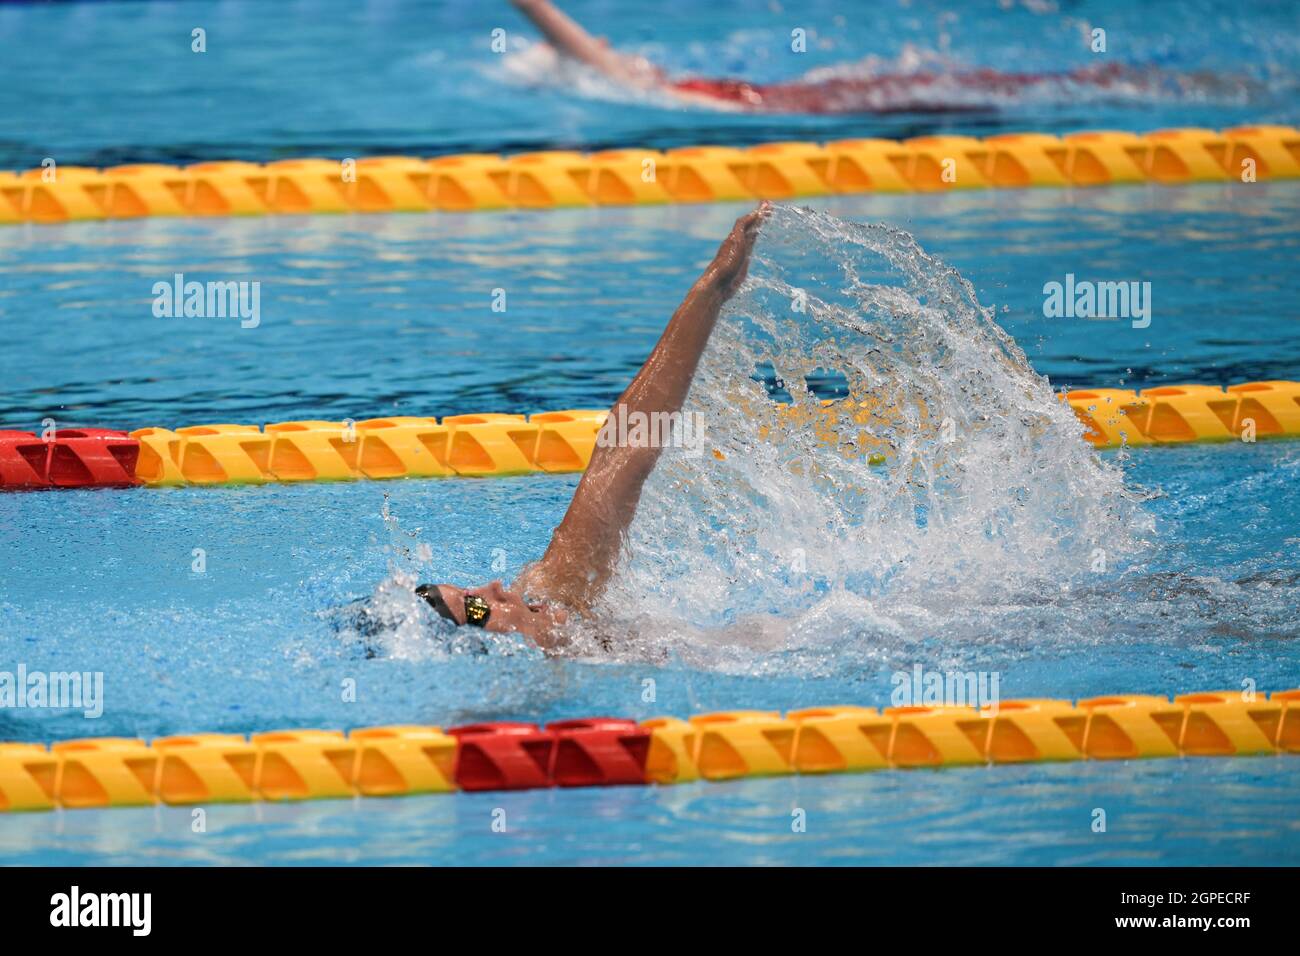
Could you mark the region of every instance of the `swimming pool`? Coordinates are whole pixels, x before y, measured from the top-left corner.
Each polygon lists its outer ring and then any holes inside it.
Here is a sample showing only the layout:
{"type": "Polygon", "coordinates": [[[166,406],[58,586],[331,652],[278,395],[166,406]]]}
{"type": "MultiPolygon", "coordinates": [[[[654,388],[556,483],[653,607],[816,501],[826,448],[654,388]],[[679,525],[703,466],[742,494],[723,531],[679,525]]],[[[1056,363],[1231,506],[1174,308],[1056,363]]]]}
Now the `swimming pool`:
{"type": "MultiPolygon", "coordinates": [[[[775,647],[733,646],[710,661],[707,641],[672,653],[552,660],[512,642],[469,648],[403,630],[369,646],[338,612],[413,562],[408,553],[429,545],[422,572],[466,584],[512,574],[539,554],[568,501],[577,476],[0,495],[0,659],[38,670],[103,670],[106,707],[98,721],[59,711],[0,711],[0,738],[23,740],[489,719],[545,720],[603,712],[643,717],[739,707],[783,708],[834,702],[888,704],[893,672],[913,667],[1000,672],[1003,697],[1232,689],[1249,679],[1265,690],[1300,684],[1297,443],[1266,442],[1109,452],[1155,525],[1149,547],[1098,579],[1062,567],[1059,586],[967,600],[934,581],[807,621],[775,647]]],[[[125,426],[600,407],[616,397],[741,206],[509,214],[96,223],[0,229],[0,317],[9,337],[0,359],[0,427],[34,428],[48,415],[62,423],[125,426]],[[262,324],[152,317],[150,286],[175,272],[262,282],[262,324]],[[493,288],[512,290],[506,315],[490,310],[493,288]]],[[[1292,758],[1016,767],[691,785],[212,809],[208,834],[192,834],[187,810],[114,810],[0,817],[0,858],[8,862],[489,862],[1298,863],[1300,834],[1287,808],[1300,776],[1292,758]],[[488,826],[498,806],[517,824],[504,836],[488,826]],[[792,808],[808,810],[808,833],[790,833],[792,808]],[[1113,821],[1103,836],[1088,827],[1099,805],[1113,821]]],[[[1034,364],[1057,387],[1294,378],[1300,365],[1295,271],[1300,185],[833,198],[808,203],[846,219],[895,223],[967,277],[1034,364]],[[1152,325],[1043,318],[1042,285],[1069,272],[1152,282],[1152,325]]],[[[519,91],[489,72],[482,95],[504,106],[499,128],[466,108],[428,129],[369,85],[321,101],[383,105],[343,138],[348,119],[292,108],[312,87],[294,69],[318,46],[369,63],[405,5],[370,5],[336,19],[233,5],[210,7],[215,22],[248,39],[260,17],[320,21],[263,75],[269,116],[303,115],[300,130],[274,130],[246,110],[225,110],[203,144],[177,135],[182,97],[167,93],[152,109],[56,112],[48,136],[83,161],[364,151],[548,145],[690,141],[716,131],[716,116],[668,113],[684,127],[644,137],[648,117],[601,102],[519,91]]],[[[1035,104],[1006,118],[936,122],[1149,127],[1167,122],[1293,121],[1286,105],[1179,102],[1079,116],[1069,104],[1035,104]]],[[[450,38],[481,13],[436,13],[446,33],[382,60],[429,79],[428,102],[446,103],[461,47],[450,38]]],[[[6,53],[63,18],[96,18],[98,8],[0,11],[6,53]]],[[[203,6],[131,5],[104,30],[141,29],[152,44],[203,6]]],[[[107,43],[68,83],[125,83],[122,45],[107,43]]],[[[1248,42],[1284,65],[1295,62],[1284,33],[1251,26],[1248,42]]],[[[198,83],[220,107],[250,95],[228,84],[230,61],[198,83]]],[[[987,51],[995,36],[952,32],[959,54],[987,51]]],[[[770,139],[771,129],[727,120],[719,136],[770,139]]],[[[1206,52],[1168,37],[1167,58],[1186,64],[1206,52]]],[[[221,54],[264,64],[267,48],[252,42],[221,54]]],[[[901,35],[920,35],[930,23],[892,12],[901,35]]],[[[757,30],[777,30],[776,17],[754,8],[757,30]]],[[[824,55],[841,60],[858,52],[847,39],[824,55]]],[[[838,121],[836,135],[861,133],[865,121],[838,121]]]]}

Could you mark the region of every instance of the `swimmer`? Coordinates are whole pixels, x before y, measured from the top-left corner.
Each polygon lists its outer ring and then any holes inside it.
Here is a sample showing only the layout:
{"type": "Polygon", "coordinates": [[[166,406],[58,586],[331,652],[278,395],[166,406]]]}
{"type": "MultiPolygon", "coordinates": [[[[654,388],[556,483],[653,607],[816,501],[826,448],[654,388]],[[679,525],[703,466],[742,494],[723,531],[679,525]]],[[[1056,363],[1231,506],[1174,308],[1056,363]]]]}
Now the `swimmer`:
{"type": "Polygon", "coordinates": [[[822,114],[917,112],[961,112],[987,108],[987,104],[954,101],[954,95],[1011,96],[1037,86],[1063,83],[1101,89],[1118,86],[1148,85],[1157,78],[1117,64],[1062,73],[1004,73],[990,68],[952,73],[916,73],[863,77],[840,77],[761,84],[733,78],[702,78],[672,79],[660,68],[642,57],[623,54],[611,49],[607,41],[592,36],[548,0],[511,0],[515,7],[528,17],[559,54],[594,69],[612,81],[631,88],[659,92],[686,103],[729,111],[822,114]]]}
{"type": "MultiPolygon", "coordinates": [[[[597,445],[562,522],[556,529],[542,558],[524,569],[510,589],[497,580],[485,586],[467,589],[448,584],[422,585],[415,590],[443,617],[456,623],[498,632],[519,632],[547,650],[561,643],[559,631],[573,611],[587,611],[600,595],[617,562],[627,528],[632,521],[643,486],[657,462],[662,448],[597,445]]],[[[649,415],[679,413],[721,309],[745,280],[752,250],[771,205],[765,202],[754,211],[738,219],[711,262],[674,313],[649,357],[610,411],[649,415]]]]}

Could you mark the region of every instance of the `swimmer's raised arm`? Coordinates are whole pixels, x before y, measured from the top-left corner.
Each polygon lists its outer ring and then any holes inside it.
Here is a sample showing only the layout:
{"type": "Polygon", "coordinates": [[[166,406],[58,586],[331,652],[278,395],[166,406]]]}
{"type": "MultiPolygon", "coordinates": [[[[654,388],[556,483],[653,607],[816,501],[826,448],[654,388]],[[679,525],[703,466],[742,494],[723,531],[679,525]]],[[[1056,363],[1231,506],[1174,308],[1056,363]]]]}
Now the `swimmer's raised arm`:
{"type": "MultiPolygon", "coordinates": [[[[644,485],[661,452],[661,447],[628,447],[599,442],[562,522],[556,530],[544,557],[527,571],[516,585],[572,607],[587,607],[603,587],[617,561],[624,536],[633,517],[644,485]]],[[[711,262],[675,312],[650,356],[611,410],[611,415],[645,414],[646,420],[659,420],[658,415],[680,411],[723,304],[733,295],[745,278],[752,250],[770,204],[764,203],[755,211],[739,219],[711,262]]]]}
{"type": "MultiPolygon", "coordinates": [[[[553,650],[563,642],[563,627],[570,611],[589,608],[613,571],[645,483],[662,452],[659,442],[648,440],[635,446],[599,440],[564,518],[554,533],[542,559],[526,568],[509,590],[498,581],[472,589],[449,584],[422,585],[416,590],[439,614],[459,625],[472,624],[491,631],[524,633],[544,649],[553,650]]],[[[744,281],[755,241],[770,204],[765,202],[755,211],[739,219],[709,265],[673,315],[648,359],[612,408],[611,415],[640,416],[653,423],[655,415],[679,413],[722,307],[744,281]]]]}
{"type": "Polygon", "coordinates": [[[527,16],[558,52],[588,65],[616,80],[642,86],[655,86],[662,78],[660,72],[642,58],[626,56],[611,50],[606,43],[588,34],[582,27],[547,0],[510,0],[521,13],[527,16]]]}

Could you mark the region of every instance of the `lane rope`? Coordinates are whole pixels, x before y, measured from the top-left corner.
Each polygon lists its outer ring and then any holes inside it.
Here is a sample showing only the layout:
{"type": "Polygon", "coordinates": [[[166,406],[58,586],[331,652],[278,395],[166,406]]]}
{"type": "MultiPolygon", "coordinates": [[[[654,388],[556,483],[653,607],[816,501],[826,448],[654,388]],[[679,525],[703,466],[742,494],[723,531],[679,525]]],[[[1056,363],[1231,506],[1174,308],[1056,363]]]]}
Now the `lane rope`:
{"type": "Polygon", "coordinates": [[[216,161],[184,166],[133,164],[102,169],[51,165],[20,172],[0,172],[0,224],[136,218],[150,216],[214,216],[329,213],[453,212],[617,205],[775,200],[838,194],[929,192],[993,188],[1080,187],[1142,183],[1249,182],[1300,177],[1300,130],[1289,126],[1250,125],[1218,131],[1201,128],[1166,129],[1142,134],[1119,131],[1086,131],[1057,136],[1031,132],[999,134],[981,139],[957,135],[925,136],[905,140],[853,139],[825,142],[774,142],[749,147],[691,146],[664,151],[632,148],[596,152],[548,151],[512,155],[466,154],[432,158],[388,156],[338,160],[307,158],[270,162],[216,161]]]}
{"type": "Polygon", "coordinates": [[[834,706],[789,711],[734,711],[636,721],[614,718],[565,720],[545,725],[509,722],[484,723],[451,728],[405,725],[355,729],[350,732],[296,729],[252,734],[193,734],[154,739],[92,738],[52,744],[0,743],[0,811],[296,800],[555,787],[666,784],[747,777],[1036,762],[1208,756],[1267,756],[1300,753],[1300,688],[1266,695],[1232,691],[1176,695],[1112,695],[1078,700],[1030,699],[1002,701],[995,707],[910,706],[884,708],[834,706]]]}
{"type": "MultiPolygon", "coordinates": [[[[46,437],[28,431],[0,430],[0,488],[217,485],[373,479],[453,477],[496,477],[540,473],[574,473],[586,469],[609,411],[570,409],[532,414],[466,414],[441,418],[404,416],[353,421],[291,421],[265,425],[213,424],[168,429],[148,426],[129,433],[99,428],[61,429],[46,437]]],[[[1144,389],[1083,389],[1060,393],[1083,425],[1083,437],[1098,448],[1135,447],[1203,441],[1246,441],[1300,435],[1300,381],[1264,381],[1229,386],[1181,385],[1144,389]]],[[[828,400],[820,406],[829,418],[838,415],[845,400],[828,400]]],[[[888,463],[887,450],[869,456],[872,465],[888,463]]],[[[815,417],[803,409],[788,408],[789,413],[815,417]]],[[[870,408],[863,407],[863,423],[870,421],[870,408]]]]}

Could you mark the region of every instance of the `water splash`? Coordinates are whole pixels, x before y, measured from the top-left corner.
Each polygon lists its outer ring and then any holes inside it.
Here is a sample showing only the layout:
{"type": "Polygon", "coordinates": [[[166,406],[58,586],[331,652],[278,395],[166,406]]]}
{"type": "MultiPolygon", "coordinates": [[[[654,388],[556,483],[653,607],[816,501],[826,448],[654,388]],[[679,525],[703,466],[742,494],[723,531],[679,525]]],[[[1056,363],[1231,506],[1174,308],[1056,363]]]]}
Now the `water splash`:
{"type": "Polygon", "coordinates": [[[872,648],[938,636],[980,640],[1008,609],[1041,606],[1097,580],[1098,562],[1113,572],[1141,551],[1153,526],[1116,466],[1101,459],[1081,440],[1079,423],[955,270],[925,253],[908,233],[888,226],[851,224],[811,210],[782,207],[765,224],[748,282],[725,309],[686,404],[707,423],[705,455],[669,448],[646,486],[622,563],[607,593],[599,628],[634,656],[678,655],[699,666],[739,666],[754,672],[802,666],[825,670],[848,641],[858,661],[872,648]],[[824,405],[805,384],[829,371],[847,382],[847,398],[824,405]],[[772,400],[754,370],[771,365],[792,400],[783,407],[772,400]]]}
{"type": "Polygon", "coordinates": [[[397,515],[391,510],[389,496],[385,494],[380,516],[387,536],[388,573],[375,587],[369,596],[326,612],[325,617],[344,643],[359,648],[365,657],[417,661],[448,657],[489,655],[510,656],[521,654],[540,656],[540,651],[516,635],[503,635],[466,627],[457,627],[437,614],[415,591],[417,585],[432,578],[433,552],[429,544],[421,540],[422,528],[404,529],[397,515]]]}

